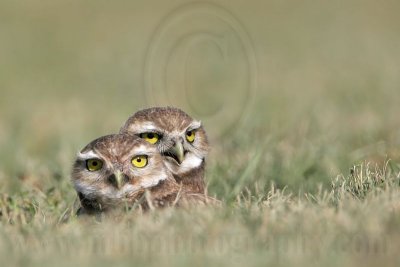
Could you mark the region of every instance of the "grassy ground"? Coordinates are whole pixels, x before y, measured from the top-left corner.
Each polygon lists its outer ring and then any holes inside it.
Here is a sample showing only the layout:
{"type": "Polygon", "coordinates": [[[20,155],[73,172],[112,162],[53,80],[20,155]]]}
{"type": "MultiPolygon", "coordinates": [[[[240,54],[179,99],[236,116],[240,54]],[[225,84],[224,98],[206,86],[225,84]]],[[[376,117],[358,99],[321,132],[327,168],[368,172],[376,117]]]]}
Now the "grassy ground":
{"type": "MultiPolygon", "coordinates": [[[[233,22],[237,33],[248,41],[255,59],[255,67],[248,67],[240,56],[240,49],[233,54],[226,50],[232,70],[220,62],[212,47],[201,44],[193,51],[188,71],[192,88],[185,97],[175,91],[169,92],[170,103],[181,107],[203,121],[212,141],[213,149],[207,163],[208,192],[225,201],[223,208],[202,208],[190,210],[166,210],[143,215],[132,212],[113,218],[79,220],[73,216],[75,193],[68,179],[75,153],[93,138],[117,131],[127,117],[137,109],[153,104],[149,99],[149,76],[156,82],[162,80],[154,64],[172,57],[166,68],[168,88],[179,78],[179,57],[162,50],[173,40],[201,25],[202,32],[211,31],[219,41],[219,29],[227,29],[217,20],[201,16],[199,21],[178,24],[178,31],[163,27],[171,14],[183,19],[187,9],[177,11],[184,1],[115,1],[111,3],[104,1],[30,1],[26,3],[4,0],[0,4],[0,260],[3,266],[101,266],[162,265],[173,266],[236,265],[311,266],[398,266],[400,211],[400,123],[400,75],[400,26],[398,1],[348,1],[324,2],[270,1],[246,3],[238,1],[218,1],[206,7],[233,22]],[[164,29],[169,39],[157,42],[157,29],[164,29]],[[247,83],[251,80],[257,82],[257,91],[249,95],[247,83]],[[159,51],[156,58],[148,58],[152,47],[159,51]],[[213,113],[220,105],[223,120],[213,113]]],[[[234,48],[238,40],[234,38],[227,43],[234,48]]],[[[153,92],[151,98],[157,102],[159,92],[153,92]]],[[[199,6],[188,6],[195,11],[199,6]]]]}

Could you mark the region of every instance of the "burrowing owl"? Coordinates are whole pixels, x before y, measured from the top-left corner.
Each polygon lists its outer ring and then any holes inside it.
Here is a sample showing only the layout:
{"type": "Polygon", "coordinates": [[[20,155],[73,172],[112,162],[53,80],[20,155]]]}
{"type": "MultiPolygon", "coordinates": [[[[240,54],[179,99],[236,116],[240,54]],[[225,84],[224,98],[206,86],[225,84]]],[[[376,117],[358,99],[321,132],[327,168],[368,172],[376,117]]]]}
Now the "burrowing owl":
{"type": "Polygon", "coordinates": [[[72,174],[72,181],[80,199],[83,213],[90,213],[132,206],[132,204],[137,203],[145,208],[153,206],[161,206],[170,205],[185,201],[185,198],[194,200],[207,201],[199,196],[188,194],[182,190],[182,186],[177,183],[169,171],[165,167],[162,156],[158,152],[156,148],[139,137],[120,134],[115,134],[98,138],[90,143],[78,153],[77,157],[74,164],[72,174]],[[144,195],[146,190],[149,194],[144,195]]]}
{"type": "Polygon", "coordinates": [[[155,145],[163,157],[165,164],[172,173],[178,183],[182,183],[183,187],[187,192],[204,193],[204,178],[205,158],[209,149],[209,145],[205,131],[202,126],[200,121],[194,120],[187,114],[178,108],[168,107],[155,107],[142,110],[137,112],[126,121],[125,125],[121,128],[120,133],[135,135],[144,139],[148,142],[155,145]]]}

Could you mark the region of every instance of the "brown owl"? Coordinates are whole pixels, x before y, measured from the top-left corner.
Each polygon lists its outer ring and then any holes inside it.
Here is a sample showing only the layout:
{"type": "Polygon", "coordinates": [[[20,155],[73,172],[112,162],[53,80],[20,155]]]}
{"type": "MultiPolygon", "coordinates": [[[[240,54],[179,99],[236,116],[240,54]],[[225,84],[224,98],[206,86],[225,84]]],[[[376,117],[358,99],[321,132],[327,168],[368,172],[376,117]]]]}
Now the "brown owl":
{"type": "Polygon", "coordinates": [[[139,111],[129,118],[121,129],[120,133],[138,136],[149,143],[154,145],[163,157],[165,164],[174,177],[177,182],[182,184],[185,191],[190,192],[204,194],[205,188],[204,178],[205,160],[209,150],[209,145],[206,133],[200,121],[195,120],[178,108],[170,107],[154,107],[139,111]]]}
{"type": "Polygon", "coordinates": [[[145,209],[162,206],[177,205],[188,202],[207,202],[206,198],[188,193],[178,184],[166,168],[162,157],[154,146],[135,136],[120,134],[114,134],[101,137],[91,142],[79,152],[74,164],[71,178],[80,200],[82,208],[79,213],[92,213],[130,207],[134,204],[138,204],[145,209]]]}

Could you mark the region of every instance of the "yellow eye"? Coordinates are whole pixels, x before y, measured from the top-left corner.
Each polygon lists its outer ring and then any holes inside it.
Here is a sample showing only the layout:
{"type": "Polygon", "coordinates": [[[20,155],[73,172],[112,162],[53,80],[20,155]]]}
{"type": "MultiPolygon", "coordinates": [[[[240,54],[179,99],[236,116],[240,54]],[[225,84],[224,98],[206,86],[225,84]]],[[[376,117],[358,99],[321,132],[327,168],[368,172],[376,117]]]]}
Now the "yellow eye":
{"type": "Polygon", "coordinates": [[[88,159],[86,162],[86,166],[89,171],[94,172],[92,171],[97,171],[101,169],[103,165],[103,162],[99,159],[88,159]]]}
{"type": "Polygon", "coordinates": [[[144,133],[140,134],[140,137],[144,139],[148,142],[152,144],[155,144],[159,139],[159,135],[157,133],[153,133],[149,132],[151,133],[144,133]]]}
{"type": "Polygon", "coordinates": [[[138,168],[142,168],[146,166],[148,162],[148,159],[146,155],[139,155],[141,156],[136,156],[133,158],[132,159],[132,165],[138,168]]]}
{"type": "Polygon", "coordinates": [[[186,134],[186,138],[188,142],[192,143],[195,139],[195,131],[191,130],[192,131],[187,131],[186,134]]]}

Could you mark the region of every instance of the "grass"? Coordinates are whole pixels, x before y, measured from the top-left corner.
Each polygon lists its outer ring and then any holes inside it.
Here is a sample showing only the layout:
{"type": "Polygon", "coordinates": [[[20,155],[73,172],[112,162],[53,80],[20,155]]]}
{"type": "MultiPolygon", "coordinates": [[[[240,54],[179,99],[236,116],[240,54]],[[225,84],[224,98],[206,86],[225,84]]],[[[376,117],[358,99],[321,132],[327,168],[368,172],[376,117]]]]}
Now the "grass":
{"type": "MultiPolygon", "coordinates": [[[[213,147],[207,163],[208,192],[225,202],[222,208],[170,209],[143,214],[134,211],[113,217],[77,219],[74,215],[76,196],[69,179],[74,154],[92,139],[117,131],[127,117],[138,109],[152,104],[145,95],[147,51],[159,22],[184,2],[178,1],[153,3],[117,1],[110,3],[103,1],[71,2],[37,1],[27,3],[4,0],[0,4],[0,261],[4,266],[133,266],[239,265],[306,266],[398,266],[400,207],[399,75],[400,69],[398,2],[391,1],[379,5],[374,1],[318,2],[274,1],[245,3],[238,1],[217,1],[218,5],[227,9],[243,26],[250,37],[256,59],[258,87],[252,103],[239,110],[243,94],[235,95],[235,84],[242,85],[247,71],[240,66],[231,70],[209,55],[217,57],[212,47],[202,44],[193,53],[193,69],[188,69],[195,89],[201,88],[201,94],[189,90],[189,100],[172,90],[171,104],[182,107],[205,124],[213,147]],[[217,120],[209,111],[222,105],[226,121],[217,120]],[[243,120],[231,122],[231,114],[243,113],[243,120]],[[232,75],[226,70],[243,72],[232,75]]],[[[179,29],[188,31],[200,22],[180,24],[179,29]]],[[[170,68],[168,76],[179,79],[178,68],[170,68]]],[[[206,28],[218,22],[206,18],[201,24],[206,28]]],[[[232,64],[241,61],[231,55],[232,64]]],[[[173,39],[177,33],[172,31],[168,36],[173,39]]]]}
{"type": "Polygon", "coordinates": [[[190,264],[258,265],[265,262],[280,266],[289,266],[294,264],[318,266],[322,264],[330,266],[342,265],[346,266],[361,265],[373,266],[383,261],[387,265],[397,266],[398,262],[397,251],[400,236],[397,229],[400,218],[399,212],[400,190],[399,186],[400,172],[398,167],[388,163],[389,168],[379,169],[363,164],[350,175],[339,177],[333,184],[331,190],[321,190],[316,193],[297,196],[271,185],[265,193],[257,193],[247,189],[237,195],[236,199],[226,203],[222,208],[201,208],[190,210],[179,210],[169,209],[143,214],[128,212],[114,217],[77,219],[73,213],[73,205],[64,199],[71,199],[71,192],[61,193],[58,189],[45,192],[38,191],[10,196],[3,193],[0,203],[2,229],[1,256],[10,265],[69,265],[78,263],[91,266],[115,264],[119,266],[129,266],[133,263],[150,266],[165,264],[173,266],[190,264]]]}

